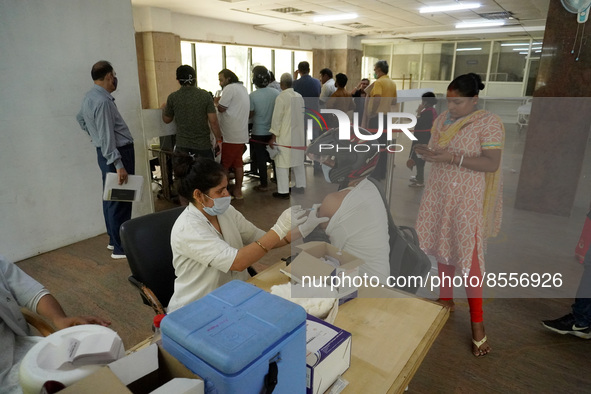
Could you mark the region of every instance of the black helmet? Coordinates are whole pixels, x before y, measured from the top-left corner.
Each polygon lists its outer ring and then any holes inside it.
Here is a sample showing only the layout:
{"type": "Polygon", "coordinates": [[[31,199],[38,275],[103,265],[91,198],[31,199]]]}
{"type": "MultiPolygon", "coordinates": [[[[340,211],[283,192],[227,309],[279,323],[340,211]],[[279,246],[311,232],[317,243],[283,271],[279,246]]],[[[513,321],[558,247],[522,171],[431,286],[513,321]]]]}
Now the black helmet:
{"type": "Polygon", "coordinates": [[[265,66],[260,65],[256,66],[252,69],[252,80],[255,86],[259,88],[267,87],[270,81],[270,75],[268,70],[265,66]]]}
{"type": "MultiPolygon", "coordinates": [[[[312,159],[322,163],[328,160],[334,161],[334,164],[328,175],[331,183],[339,184],[367,176],[372,172],[376,165],[379,157],[380,149],[375,145],[371,145],[376,141],[368,141],[360,139],[355,135],[351,125],[350,134],[350,139],[339,140],[339,128],[330,129],[312,141],[311,145],[306,150],[307,155],[312,159]]],[[[360,127],[358,132],[363,135],[372,135],[372,133],[360,127]]]]}

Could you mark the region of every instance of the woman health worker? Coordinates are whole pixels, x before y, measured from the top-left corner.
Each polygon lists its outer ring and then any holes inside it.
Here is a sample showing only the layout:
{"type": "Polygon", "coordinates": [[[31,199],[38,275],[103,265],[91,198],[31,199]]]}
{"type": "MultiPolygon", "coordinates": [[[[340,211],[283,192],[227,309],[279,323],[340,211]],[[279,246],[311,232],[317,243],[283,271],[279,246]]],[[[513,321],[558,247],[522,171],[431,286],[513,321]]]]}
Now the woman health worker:
{"type": "Polygon", "coordinates": [[[425,253],[436,257],[441,281],[439,301],[453,310],[453,288],[449,283],[454,277],[456,268],[469,279],[466,289],[470,310],[473,347],[473,354],[478,357],[488,354],[491,349],[484,331],[482,304],[482,287],[476,286],[477,280],[472,281],[473,277],[482,278],[487,237],[496,236],[500,228],[502,209],[501,159],[504,140],[504,126],[499,117],[487,111],[478,109],[478,94],[484,87],[479,75],[472,73],[456,77],[447,88],[448,109],[436,119],[431,132],[432,136],[428,146],[416,144],[415,151],[433,165],[421,202],[416,226],[421,246],[425,253]]]}
{"type": "Polygon", "coordinates": [[[242,214],[230,205],[231,197],[227,189],[228,181],[226,171],[221,165],[210,159],[201,158],[193,159],[190,155],[180,158],[175,171],[176,176],[180,178],[180,195],[189,200],[189,204],[176,221],[171,232],[171,244],[176,278],[174,286],[174,293],[169,303],[168,313],[204,296],[218,287],[234,279],[246,280],[249,276],[246,269],[266,254],[270,249],[291,243],[291,228],[305,221],[304,211],[298,207],[288,208],[282,213],[273,227],[266,233],[244,218],[242,214]]]}

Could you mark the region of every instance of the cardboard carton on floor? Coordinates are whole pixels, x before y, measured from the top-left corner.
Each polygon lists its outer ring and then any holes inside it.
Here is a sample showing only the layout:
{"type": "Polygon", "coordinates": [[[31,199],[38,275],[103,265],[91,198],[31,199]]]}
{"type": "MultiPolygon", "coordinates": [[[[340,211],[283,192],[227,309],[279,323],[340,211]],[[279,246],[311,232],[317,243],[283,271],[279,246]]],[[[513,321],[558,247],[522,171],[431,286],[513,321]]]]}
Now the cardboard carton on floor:
{"type": "Polygon", "coordinates": [[[182,391],[183,394],[204,393],[203,381],[162,348],[154,344],[146,348],[137,351],[108,365],[103,367],[94,373],[59,392],[66,394],[94,394],[98,393],[127,394],[150,393],[175,378],[185,378],[198,380],[191,389],[182,391]]]}
{"type": "Polygon", "coordinates": [[[306,339],[307,343],[306,348],[307,354],[306,358],[307,370],[307,394],[317,394],[324,393],[336,380],[341,375],[350,367],[351,355],[352,337],[350,333],[308,314],[306,324],[306,339]]]}
{"type": "Polygon", "coordinates": [[[296,297],[307,297],[305,288],[310,286],[317,287],[322,284],[327,290],[336,291],[339,305],[357,296],[357,287],[351,285],[353,281],[347,279],[359,276],[359,268],[364,262],[356,256],[338,249],[329,243],[318,241],[313,241],[302,244],[296,247],[301,251],[298,255],[287,268],[293,279],[297,282],[302,283],[302,290],[292,296],[296,297]]]}

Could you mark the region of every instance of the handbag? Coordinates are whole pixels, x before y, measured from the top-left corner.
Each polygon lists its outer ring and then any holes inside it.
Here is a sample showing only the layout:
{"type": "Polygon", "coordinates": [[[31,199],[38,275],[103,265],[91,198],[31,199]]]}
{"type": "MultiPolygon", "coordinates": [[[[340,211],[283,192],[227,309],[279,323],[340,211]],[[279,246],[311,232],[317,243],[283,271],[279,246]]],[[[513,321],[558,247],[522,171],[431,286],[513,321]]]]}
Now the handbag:
{"type": "Polygon", "coordinates": [[[390,275],[397,277],[401,276],[406,278],[408,282],[406,286],[395,288],[414,294],[418,291],[418,283],[411,281],[412,277],[420,277],[425,280],[431,268],[431,262],[429,258],[419,246],[419,240],[415,229],[407,226],[397,226],[394,221],[389,208],[389,205],[385,197],[385,193],[379,181],[373,178],[369,177],[367,179],[373,183],[380,193],[382,200],[387,211],[390,253],[390,275]]]}
{"type": "Polygon", "coordinates": [[[579,240],[575,248],[575,255],[578,260],[582,263],[591,243],[591,219],[587,215],[579,240]]]}

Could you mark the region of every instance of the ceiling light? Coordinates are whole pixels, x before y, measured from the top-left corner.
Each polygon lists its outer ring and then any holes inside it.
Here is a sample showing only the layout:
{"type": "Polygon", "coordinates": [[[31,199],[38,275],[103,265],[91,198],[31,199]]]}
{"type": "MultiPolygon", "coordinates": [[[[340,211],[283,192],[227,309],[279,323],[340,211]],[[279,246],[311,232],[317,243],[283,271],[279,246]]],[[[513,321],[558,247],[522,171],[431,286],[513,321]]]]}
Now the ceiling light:
{"type": "Polygon", "coordinates": [[[433,6],[420,8],[419,13],[427,13],[444,12],[478,8],[482,5],[478,3],[458,3],[450,5],[442,6],[433,6]]]}
{"type": "Polygon", "coordinates": [[[482,48],[480,47],[475,47],[473,48],[457,48],[456,51],[473,51],[482,50],[482,48]]]}
{"type": "Polygon", "coordinates": [[[529,51],[529,47],[524,47],[526,48],[513,48],[513,51],[529,51]]]}
{"type": "Polygon", "coordinates": [[[354,19],[358,17],[358,14],[354,13],[350,13],[348,14],[324,15],[314,17],[313,20],[315,22],[325,22],[332,21],[345,20],[354,19]]]}
{"type": "Polygon", "coordinates": [[[543,48],[541,47],[532,47],[532,50],[540,50],[543,48]]]}
{"type": "Polygon", "coordinates": [[[524,51],[526,52],[519,52],[519,54],[523,54],[526,55],[530,52],[524,51]]]}
{"type": "Polygon", "coordinates": [[[486,20],[487,21],[482,21],[462,22],[455,25],[456,28],[483,28],[488,27],[501,26],[505,24],[504,20],[497,21],[499,20],[494,20],[490,21],[486,20]]]}
{"type": "Polygon", "coordinates": [[[543,51],[540,50],[536,50],[535,53],[540,53],[543,51]]]}
{"type": "Polygon", "coordinates": [[[529,46],[529,43],[502,43],[501,46],[529,46]]]}

